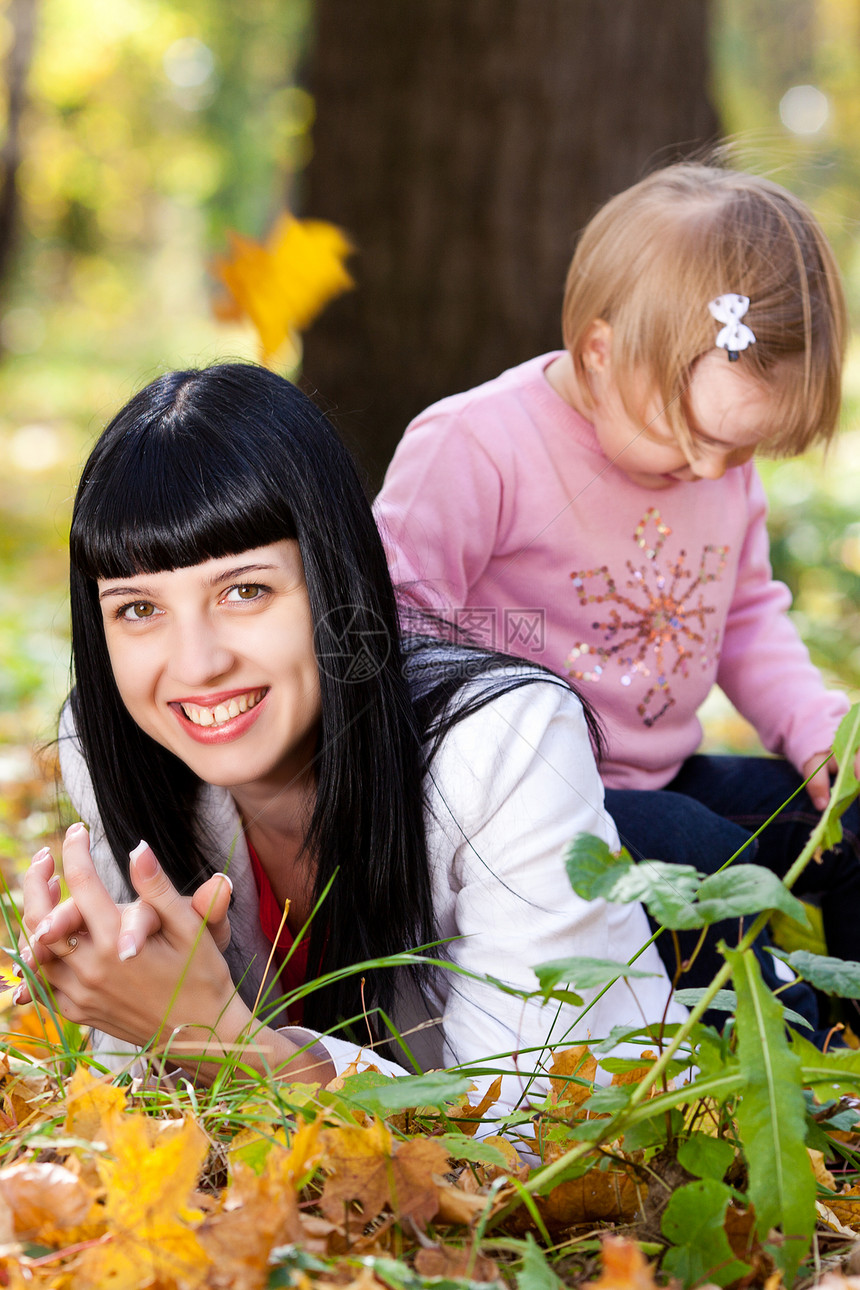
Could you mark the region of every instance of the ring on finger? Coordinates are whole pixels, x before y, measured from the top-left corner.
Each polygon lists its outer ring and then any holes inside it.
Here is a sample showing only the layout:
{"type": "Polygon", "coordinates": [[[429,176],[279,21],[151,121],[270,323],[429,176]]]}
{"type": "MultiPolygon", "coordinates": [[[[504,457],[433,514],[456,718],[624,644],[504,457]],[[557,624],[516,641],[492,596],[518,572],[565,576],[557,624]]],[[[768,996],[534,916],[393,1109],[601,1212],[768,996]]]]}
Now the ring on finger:
{"type": "Polygon", "coordinates": [[[69,954],[73,953],[77,947],[79,942],[79,937],[75,935],[71,935],[67,938],[66,942],[69,954]]]}

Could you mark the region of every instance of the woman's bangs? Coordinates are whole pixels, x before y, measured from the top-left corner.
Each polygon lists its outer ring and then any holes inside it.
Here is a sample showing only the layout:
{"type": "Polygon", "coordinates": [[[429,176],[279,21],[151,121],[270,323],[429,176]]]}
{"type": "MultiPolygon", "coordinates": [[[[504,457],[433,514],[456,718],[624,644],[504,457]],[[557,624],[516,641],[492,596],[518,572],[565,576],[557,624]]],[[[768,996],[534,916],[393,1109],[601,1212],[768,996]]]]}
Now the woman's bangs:
{"type": "Polygon", "coordinates": [[[70,534],[70,556],[73,564],[90,579],[113,578],[183,568],[297,535],[293,519],[280,494],[270,495],[261,472],[235,469],[235,455],[232,462],[221,460],[220,470],[204,470],[204,461],[178,464],[159,462],[160,469],[130,470],[118,481],[115,465],[104,472],[110,479],[109,486],[100,485],[98,470],[83,482],[70,534]]]}

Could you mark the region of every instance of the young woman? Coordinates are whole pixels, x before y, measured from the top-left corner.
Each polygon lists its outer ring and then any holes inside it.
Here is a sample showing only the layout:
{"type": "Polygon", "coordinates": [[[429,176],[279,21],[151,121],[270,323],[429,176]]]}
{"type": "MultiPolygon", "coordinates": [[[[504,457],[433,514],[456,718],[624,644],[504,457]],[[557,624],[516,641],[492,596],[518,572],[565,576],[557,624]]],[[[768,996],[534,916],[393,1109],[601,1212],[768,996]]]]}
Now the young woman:
{"type": "Polygon", "coordinates": [[[661,1020],[669,987],[653,949],[636,964],[655,975],[613,987],[588,1013],[503,992],[487,974],[520,991],[535,988],[534,963],[572,954],[624,960],[648,938],[642,908],[576,898],[564,877],[565,844],[585,830],[615,842],[592,752],[593,724],[574,692],[541,669],[427,635],[401,635],[384,553],[352,462],[324,417],[295,387],[262,368],[228,365],[165,375],[137,394],[104,431],[82,473],[70,534],[74,684],[61,724],[61,764],[68,793],[87,826],[71,826],[64,845],[64,869],[72,900],[58,905],[52,857],[39,853],[26,883],[25,913],[38,966],[66,1017],[94,1028],[97,1052],[115,1063],[148,1046],[210,1078],[223,1054],[241,1048],[244,1062],[294,1080],[325,1081],[354,1061],[369,1061],[390,1072],[461,1064],[505,1068],[501,1109],[515,1105],[532,1073],[543,1069],[546,1045],[606,1034],[613,1025],[661,1020]],[[377,968],[372,961],[441,942],[434,953],[456,966],[377,968]],[[343,1034],[351,1022],[356,1035],[388,1043],[389,1061],[343,1034]],[[234,898],[227,923],[218,871],[229,872],[234,898]],[[297,1006],[296,989],[320,976],[325,982],[297,1006]]]}

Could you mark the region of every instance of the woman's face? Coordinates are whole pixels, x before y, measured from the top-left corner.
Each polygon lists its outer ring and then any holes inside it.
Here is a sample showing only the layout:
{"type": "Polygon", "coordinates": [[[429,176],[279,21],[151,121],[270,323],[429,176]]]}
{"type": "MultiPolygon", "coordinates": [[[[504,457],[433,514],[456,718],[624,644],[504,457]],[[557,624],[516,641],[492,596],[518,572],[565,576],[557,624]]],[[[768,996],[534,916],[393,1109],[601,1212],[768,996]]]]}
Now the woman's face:
{"type": "Polygon", "coordinates": [[[173,571],[99,580],[98,592],[111,664],[120,695],[134,721],[157,742],[175,754],[205,782],[225,787],[269,783],[276,789],[307,772],[314,756],[321,709],[319,678],[313,643],[313,626],[301,557],[296,540],[285,540],[173,571]]]}

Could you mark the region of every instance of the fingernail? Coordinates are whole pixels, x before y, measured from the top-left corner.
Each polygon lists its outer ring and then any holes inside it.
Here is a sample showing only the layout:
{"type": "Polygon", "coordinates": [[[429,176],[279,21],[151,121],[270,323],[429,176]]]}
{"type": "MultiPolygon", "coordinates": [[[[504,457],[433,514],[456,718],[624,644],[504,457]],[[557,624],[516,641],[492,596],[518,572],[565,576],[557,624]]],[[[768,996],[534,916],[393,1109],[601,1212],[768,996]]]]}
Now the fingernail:
{"type": "Polygon", "coordinates": [[[129,854],[130,862],[135,865],[140,876],[147,879],[152,878],[158,873],[159,866],[154,854],[146,841],[142,840],[129,854]]]}
{"type": "Polygon", "coordinates": [[[124,932],[119,937],[117,943],[118,956],[119,960],[124,962],[136,956],[138,952],[136,944],[133,937],[130,933],[124,932]]]}
{"type": "Polygon", "coordinates": [[[34,865],[39,864],[51,856],[50,848],[46,846],[35,853],[31,862],[34,865]]]}
{"type": "Polygon", "coordinates": [[[12,969],[13,975],[19,979],[23,978],[23,970],[21,966],[17,964],[15,964],[12,969]]]}
{"type": "Polygon", "coordinates": [[[25,986],[22,984],[15,989],[12,998],[13,1004],[17,1005],[21,1003],[25,990],[25,986]]]}
{"type": "Polygon", "coordinates": [[[220,878],[227,884],[230,891],[232,893],[234,889],[234,885],[231,879],[227,874],[222,872],[218,872],[215,876],[220,878]]]}
{"type": "Polygon", "coordinates": [[[53,903],[57,903],[61,897],[61,887],[60,880],[55,876],[48,881],[48,890],[53,903]]]}
{"type": "Polygon", "coordinates": [[[66,832],[66,838],[73,838],[82,832],[86,832],[86,827],[82,822],[78,822],[71,825],[66,832]]]}
{"type": "Polygon", "coordinates": [[[31,971],[35,969],[36,963],[35,959],[30,950],[25,948],[20,953],[20,957],[24,968],[31,971]]]}
{"type": "Polygon", "coordinates": [[[40,941],[50,932],[52,924],[50,918],[44,918],[37,926],[32,936],[32,941],[40,941]]]}

